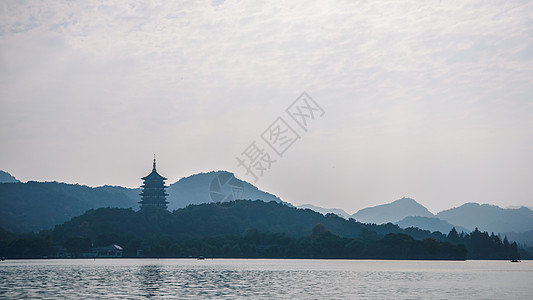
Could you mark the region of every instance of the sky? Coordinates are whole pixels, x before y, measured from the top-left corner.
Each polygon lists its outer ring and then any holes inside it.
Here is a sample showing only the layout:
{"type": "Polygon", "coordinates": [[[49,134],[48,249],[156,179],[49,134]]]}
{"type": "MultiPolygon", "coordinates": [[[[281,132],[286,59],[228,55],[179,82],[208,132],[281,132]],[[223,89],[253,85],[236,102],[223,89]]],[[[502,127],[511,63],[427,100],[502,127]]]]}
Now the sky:
{"type": "Polygon", "coordinates": [[[94,186],[111,185],[138,187],[151,169],[154,152],[157,158],[158,171],[172,183],[187,175],[214,170],[227,170],[290,203],[342,208],[350,213],[405,197],[413,198],[434,213],[469,202],[487,203],[501,206],[533,204],[533,3],[529,1],[110,1],[8,1],[0,1],[0,167],[23,181],[56,181],[94,186]],[[256,180],[237,159],[258,157],[250,155],[254,149],[261,154],[263,174],[256,180]],[[303,91],[309,96],[307,114],[294,117],[286,109],[300,107],[303,91]],[[281,156],[270,145],[285,131],[281,156]],[[303,128],[295,121],[308,121],[303,128]]]}

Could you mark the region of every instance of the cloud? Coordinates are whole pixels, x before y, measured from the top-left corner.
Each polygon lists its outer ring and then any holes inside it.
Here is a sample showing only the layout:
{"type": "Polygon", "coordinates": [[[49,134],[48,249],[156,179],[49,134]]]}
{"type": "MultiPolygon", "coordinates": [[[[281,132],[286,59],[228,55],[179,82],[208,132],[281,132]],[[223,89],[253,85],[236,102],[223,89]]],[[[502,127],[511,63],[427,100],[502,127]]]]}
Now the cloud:
{"type": "MultiPolygon", "coordinates": [[[[527,1],[459,2],[416,1],[258,2],[219,1],[205,2],[145,2],[117,1],[105,3],[90,1],[78,2],[2,1],[0,14],[0,133],[7,146],[2,147],[1,163],[6,170],[17,169],[20,178],[35,179],[81,180],[89,184],[113,183],[97,178],[100,171],[91,161],[126,164],[156,151],[172,165],[180,169],[180,160],[188,160],[179,176],[213,165],[236,169],[233,158],[271,123],[300,92],[307,90],[326,110],[327,116],[320,125],[321,131],[309,133],[309,148],[297,148],[291,162],[281,162],[271,176],[264,177],[264,185],[298,199],[311,197],[308,201],[332,198],[343,199],[348,187],[340,185],[330,197],[318,197],[282,182],[285,172],[289,178],[297,178],[307,160],[334,149],[336,154],[323,157],[327,165],[341,166],[338,176],[360,178],[362,192],[352,197],[377,202],[405,195],[400,191],[402,185],[428,199],[434,199],[434,207],[444,207],[441,186],[428,187],[419,174],[433,174],[436,182],[448,181],[465,195],[456,201],[475,201],[475,190],[487,190],[483,198],[495,202],[506,192],[523,202],[531,195],[508,190],[526,190],[525,184],[497,189],[497,182],[507,180],[498,174],[516,173],[515,177],[531,178],[533,172],[520,167],[533,164],[527,152],[532,146],[532,86],[533,4],[527,1]],[[477,183],[466,186],[450,174],[475,174],[482,169],[493,189],[477,183]],[[65,152],[69,152],[66,165],[59,169],[50,162],[64,159],[65,152]],[[503,160],[488,171],[480,166],[503,160]],[[323,145],[314,140],[313,133],[329,143],[323,145]],[[405,178],[398,183],[395,176],[382,174],[400,174],[405,178]],[[516,160],[506,158],[514,148],[516,160]]],[[[111,178],[115,184],[137,185],[136,179],[129,180],[132,171],[126,167],[111,178]]],[[[344,203],[354,209],[358,204],[344,203]]]]}

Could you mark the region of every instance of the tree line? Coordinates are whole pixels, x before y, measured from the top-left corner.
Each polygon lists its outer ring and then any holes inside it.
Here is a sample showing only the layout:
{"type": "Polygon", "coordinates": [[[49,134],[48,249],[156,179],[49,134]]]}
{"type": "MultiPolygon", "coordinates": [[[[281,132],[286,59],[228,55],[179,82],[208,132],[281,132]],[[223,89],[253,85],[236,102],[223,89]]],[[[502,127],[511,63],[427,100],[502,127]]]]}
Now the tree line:
{"type": "Polygon", "coordinates": [[[92,247],[118,244],[124,248],[124,257],[136,257],[140,253],[147,257],[185,257],[202,255],[208,257],[336,258],[440,259],[509,259],[528,258],[529,254],[504,238],[476,230],[470,233],[458,233],[454,228],[447,234],[422,230],[415,228],[402,229],[392,224],[362,224],[352,219],[346,220],[335,215],[322,215],[312,211],[293,208],[275,202],[249,201],[238,201],[222,205],[210,204],[194,205],[171,212],[160,210],[135,211],[131,209],[103,208],[88,211],[84,214],[52,229],[38,234],[14,235],[0,230],[0,256],[19,258],[57,257],[67,253],[74,258],[92,247]]]}

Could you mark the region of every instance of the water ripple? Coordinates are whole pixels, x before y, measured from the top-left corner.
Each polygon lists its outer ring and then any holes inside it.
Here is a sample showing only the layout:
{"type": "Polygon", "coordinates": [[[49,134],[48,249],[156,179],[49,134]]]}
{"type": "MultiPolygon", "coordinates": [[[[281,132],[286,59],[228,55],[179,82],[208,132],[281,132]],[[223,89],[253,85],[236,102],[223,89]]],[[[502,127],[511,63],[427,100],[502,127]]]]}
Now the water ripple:
{"type": "Polygon", "coordinates": [[[530,281],[533,277],[533,261],[514,265],[504,261],[478,261],[456,262],[426,261],[363,261],[313,260],[208,260],[203,261],[180,259],[159,260],[155,259],[134,259],[102,260],[33,260],[5,261],[0,264],[0,299],[99,299],[110,298],[133,299],[200,299],[204,298],[231,299],[253,298],[268,299],[347,299],[359,298],[368,299],[398,298],[421,299],[433,298],[437,299],[462,298],[520,299],[530,297],[532,292],[530,281]]]}

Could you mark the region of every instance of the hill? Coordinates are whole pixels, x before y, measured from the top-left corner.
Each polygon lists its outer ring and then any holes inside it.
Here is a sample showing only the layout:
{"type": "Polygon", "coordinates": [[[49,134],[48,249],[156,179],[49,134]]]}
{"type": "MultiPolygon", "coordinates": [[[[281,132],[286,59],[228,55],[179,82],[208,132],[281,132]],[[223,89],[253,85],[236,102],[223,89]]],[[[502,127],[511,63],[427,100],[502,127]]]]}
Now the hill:
{"type": "Polygon", "coordinates": [[[344,237],[357,237],[365,230],[381,235],[389,233],[410,233],[419,239],[429,237],[442,238],[442,235],[433,235],[429,232],[416,229],[410,230],[404,230],[395,225],[389,224],[382,225],[364,224],[351,220],[347,220],[333,214],[324,215],[308,209],[298,209],[273,201],[269,202],[244,200],[240,200],[232,202],[191,205],[171,212],[165,211],[159,212],[156,217],[157,222],[146,222],[147,212],[136,212],[130,209],[106,209],[90,210],[84,214],[56,227],[53,231],[54,241],[71,236],[78,236],[93,239],[101,234],[108,233],[137,236],[141,238],[147,238],[157,235],[166,235],[184,239],[223,235],[241,235],[248,230],[253,229],[264,232],[283,233],[291,237],[300,237],[308,235],[312,227],[318,223],[322,223],[334,234],[344,237]]]}
{"type": "MultiPolygon", "coordinates": [[[[237,240],[261,233],[275,236],[256,241],[258,249],[272,246],[272,239],[287,239],[298,244],[303,243],[305,248],[313,228],[320,224],[325,227],[318,232],[329,232],[332,236],[322,257],[340,257],[350,240],[355,239],[377,246],[373,243],[385,238],[390,234],[397,235],[386,238],[391,243],[399,242],[404,243],[388,249],[393,252],[397,250],[412,258],[418,255],[413,247],[411,255],[407,249],[401,249],[416,240],[430,239],[436,243],[447,242],[447,236],[439,233],[433,234],[427,231],[412,228],[404,230],[395,225],[389,224],[380,225],[359,223],[353,220],[347,220],[333,214],[323,215],[308,209],[298,209],[273,201],[269,202],[244,200],[231,202],[190,205],[172,212],[157,210],[134,211],[130,209],[104,208],[89,211],[84,214],[56,227],[52,232],[41,232],[42,236],[48,236],[52,242],[60,244],[69,244],[73,238],[89,241],[93,243],[103,240],[120,243],[127,248],[136,247],[143,247],[148,254],[155,255],[154,249],[161,249],[156,253],[172,256],[188,251],[181,246],[191,240],[189,248],[199,248],[204,247],[213,253],[225,253],[209,247],[222,247],[226,244],[231,245],[237,240]]],[[[376,258],[384,249],[373,248],[364,253],[365,245],[354,242],[350,247],[354,247],[353,252],[376,258]]],[[[297,257],[320,257],[322,252],[318,248],[318,252],[312,254],[302,250],[291,254],[297,257]]],[[[243,242],[239,247],[251,247],[243,242]]]]}
{"type": "MultiPolygon", "coordinates": [[[[49,229],[89,210],[104,207],[129,208],[138,209],[140,188],[133,189],[116,186],[89,187],[83,185],[52,182],[30,182],[24,183],[18,182],[0,183],[0,226],[11,232],[35,232],[45,229],[49,229]]],[[[364,223],[384,224],[390,222],[399,224],[403,227],[410,227],[414,226],[433,231],[437,230],[446,233],[451,226],[456,226],[457,230],[468,232],[477,227],[483,230],[504,234],[508,231],[512,234],[529,231],[533,228],[533,212],[525,207],[518,209],[503,209],[496,206],[482,205],[472,203],[439,213],[438,217],[444,221],[429,218],[435,218],[426,208],[410,198],[403,198],[391,203],[363,209],[354,214],[353,218],[364,223]]],[[[180,209],[192,204],[219,202],[226,202],[238,199],[273,201],[292,206],[274,195],[260,190],[248,182],[240,180],[231,173],[225,171],[207,172],[183,178],[169,186],[168,191],[169,210],[180,209]]],[[[349,218],[348,214],[340,209],[327,209],[310,205],[301,206],[325,214],[333,214],[349,218]]],[[[4,180],[17,180],[4,171],[4,180]]],[[[520,240],[530,239],[521,235],[520,240]]]]}
{"type": "Polygon", "coordinates": [[[53,245],[63,245],[72,256],[80,256],[93,245],[108,245],[112,243],[123,245],[126,256],[144,255],[154,257],[186,257],[190,255],[207,255],[215,257],[266,257],[289,258],[377,258],[400,259],[463,259],[467,257],[478,259],[506,259],[519,257],[517,244],[477,230],[469,234],[458,234],[454,229],[447,235],[411,228],[404,230],[393,224],[362,224],[352,219],[347,220],[333,214],[324,215],[307,209],[299,209],[274,202],[239,200],[240,201],[192,205],[170,212],[164,210],[150,209],[135,212],[131,209],[103,208],[92,210],[61,225],[56,226],[54,230],[41,232],[38,237],[32,236],[0,240],[0,255],[11,257],[37,257],[41,255],[60,256],[53,245]]]}
{"type": "Polygon", "coordinates": [[[86,186],[52,182],[35,182],[31,181],[26,183],[0,183],[0,190],[0,227],[12,232],[29,232],[52,228],[56,225],[62,223],[82,214],[91,208],[104,207],[120,207],[127,208],[136,207],[137,203],[128,195],[136,192],[122,187],[103,187],[93,188],[86,186]]]}
{"type": "MultiPolygon", "coordinates": [[[[45,229],[49,229],[89,210],[104,207],[129,208],[138,209],[140,188],[133,189],[117,186],[88,187],[83,185],[52,182],[37,182],[32,181],[25,183],[0,183],[0,226],[11,232],[34,232],[45,229]]],[[[264,192],[247,182],[235,178],[232,173],[221,171],[191,175],[171,184],[167,190],[170,210],[181,208],[191,204],[210,203],[214,201],[229,201],[237,199],[247,199],[282,202],[279,198],[271,194],[264,192]]]]}
{"type": "Polygon", "coordinates": [[[362,209],[351,216],[359,222],[381,224],[392,222],[390,223],[395,223],[409,216],[435,217],[435,216],[422,205],[410,198],[403,198],[390,203],[376,206],[362,209]]]}
{"type": "Polygon", "coordinates": [[[533,229],[533,211],[525,207],[517,209],[506,209],[493,205],[473,203],[467,203],[459,207],[443,211],[438,213],[437,217],[450,223],[467,228],[468,230],[472,230],[477,227],[481,230],[498,233],[511,232],[525,232],[533,229]]]}
{"type": "Polygon", "coordinates": [[[236,178],[233,173],[225,171],[211,171],[213,172],[195,174],[181,179],[175,183],[171,184],[167,190],[169,205],[169,209],[172,210],[185,207],[191,204],[198,204],[216,202],[226,202],[241,199],[271,201],[281,202],[281,199],[272,194],[260,190],[253,185],[245,181],[236,178]]]}
{"type": "Polygon", "coordinates": [[[352,216],[345,211],[341,209],[337,208],[326,208],[320,207],[310,204],[303,204],[305,205],[301,205],[297,206],[297,208],[310,209],[314,211],[318,212],[324,215],[331,213],[339,216],[343,218],[348,219],[352,216]]]}
{"type": "Polygon", "coordinates": [[[12,183],[21,182],[13,176],[7,172],[0,170],[0,183],[12,183]]]}

